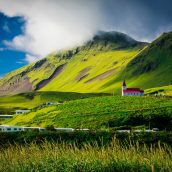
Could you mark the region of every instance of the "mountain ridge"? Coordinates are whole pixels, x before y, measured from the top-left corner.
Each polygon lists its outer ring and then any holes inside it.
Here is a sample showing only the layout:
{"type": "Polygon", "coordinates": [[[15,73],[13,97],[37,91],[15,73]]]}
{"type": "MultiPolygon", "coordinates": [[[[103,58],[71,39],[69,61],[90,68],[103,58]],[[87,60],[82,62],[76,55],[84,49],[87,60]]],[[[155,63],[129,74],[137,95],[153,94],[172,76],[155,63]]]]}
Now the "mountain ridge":
{"type": "MultiPolygon", "coordinates": [[[[152,71],[156,71],[160,70],[156,61],[158,58],[163,65],[163,61],[158,53],[162,54],[167,63],[171,64],[171,60],[168,58],[172,55],[171,51],[172,43],[171,45],[172,32],[163,34],[150,44],[137,41],[125,34],[117,32],[107,32],[99,31],[93,38],[93,39],[87,42],[82,46],[71,49],[66,51],[62,50],[57,53],[50,54],[48,57],[10,73],[2,79],[0,79],[0,95],[16,94],[18,93],[37,90],[46,91],[59,91],[66,92],[64,91],[81,92],[111,92],[114,90],[118,94],[120,90],[122,80],[125,78],[128,80],[129,86],[139,86],[143,88],[147,88],[168,85],[167,79],[163,82],[159,84],[157,82],[149,84],[145,84],[149,79],[147,75],[152,74],[152,71]],[[23,88],[19,85],[24,81],[28,81],[27,85],[31,85],[28,90],[16,90],[16,87],[23,88]],[[59,71],[60,65],[63,68],[59,71]],[[147,76],[142,79],[145,74],[147,76]],[[144,64],[141,63],[145,60],[144,64]]],[[[165,73],[172,70],[171,69],[167,69],[165,73]]],[[[155,80],[159,81],[162,77],[155,80]]]]}

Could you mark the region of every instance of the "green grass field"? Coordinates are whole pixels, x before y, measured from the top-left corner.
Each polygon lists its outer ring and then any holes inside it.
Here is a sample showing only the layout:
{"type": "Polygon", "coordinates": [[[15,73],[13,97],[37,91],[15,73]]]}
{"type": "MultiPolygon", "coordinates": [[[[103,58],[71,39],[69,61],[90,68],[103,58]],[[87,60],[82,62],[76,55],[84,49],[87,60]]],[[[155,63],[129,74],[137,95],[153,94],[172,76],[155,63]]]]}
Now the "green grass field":
{"type": "Polygon", "coordinates": [[[6,123],[10,125],[39,126],[45,127],[46,126],[52,125],[56,127],[65,127],[80,128],[103,129],[114,129],[121,126],[130,126],[134,127],[141,126],[144,128],[148,128],[150,122],[152,128],[157,127],[160,129],[165,129],[171,130],[171,126],[172,116],[171,117],[172,109],[172,98],[140,97],[126,97],[110,96],[108,97],[96,97],[84,99],[75,100],[63,103],[58,105],[37,109],[27,114],[21,115],[17,115],[12,119],[7,120],[6,123]]]}
{"type": "Polygon", "coordinates": [[[84,172],[93,171],[100,172],[114,171],[119,172],[123,171],[130,172],[136,171],[143,172],[153,172],[157,171],[168,172],[172,171],[172,149],[168,145],[160,145],[159,143],[157,147],[150,147],[144,146],[137,144],[119,144],[118,140],[114,138],[109,146],[99,146],[96,142],[92,145],[88,144],[84,144],[82,147],[77,144],[55,143],[44,142],[40,145],[34,144],[27,144],[23,146],[17,145],[11,145],[9,148],[1,149],[0,156],[0,171],[8,171],[10,172],[15,171],[19,172],[28,171],[48,171],[57,172],[55,171],[72,172],[80,171],[84,172]]]}
{"type": "Polygon", "coordinates": [[[102,96],[107,94],[99,93],[101,94],[95,93],[84,93],[86,94],[71,92],[67,92],[69,93],[63,92],[56,92],[50,91],[46,92],[46,91],[44,92],[38,92],[22,93],[17,95],[7,96],[0,97],[0,114],[10,114],[8,113],[14,114],[14,111],[17,109],[29,109],[34,108],[43,104],[43,103],[50,102],[63,102],[78,99],[80,99],[97,96],[102,96]]]}
{"type": "Polygon", "coordinates": [[[172,96],[172,85],[170,85],[168,86],[159,87],[151,88],[146,90],[146,94],[160,94],[170,96],[172,96]]]}

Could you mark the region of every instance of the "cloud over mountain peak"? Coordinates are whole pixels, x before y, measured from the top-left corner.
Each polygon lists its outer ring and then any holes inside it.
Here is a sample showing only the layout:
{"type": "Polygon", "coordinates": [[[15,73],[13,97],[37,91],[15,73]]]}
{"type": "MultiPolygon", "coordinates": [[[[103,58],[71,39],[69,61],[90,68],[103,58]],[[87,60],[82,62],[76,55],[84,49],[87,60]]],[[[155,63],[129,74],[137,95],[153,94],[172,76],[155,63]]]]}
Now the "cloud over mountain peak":
{"type": "Polygon", "coordinates": [[[0,11],[9,16],[22,16],[26,22],[23,28],[24,34],[16,36],[13,40],[3,42],[8,46],[13,49],[26,52],[29,55],[36,56],[37,58],[41,58],[54,51],[79,45],[93,37],[94,34],[99,30],[115,30],[126,33],[137,39],[144,41],[150,41],[156,37],[160,32],[172,29],[172,21],[168,19],[171,14],[169,11],[169,1],[165,0],[163,4],[154,0],[148,1],[131,0],[127,1],[123,0],[119,1],[115,0],[88,0],[83,1],[79,0],[40,0],[35,1],[35,0],[24,1],[18,0],[0,0],[0,11]]]}

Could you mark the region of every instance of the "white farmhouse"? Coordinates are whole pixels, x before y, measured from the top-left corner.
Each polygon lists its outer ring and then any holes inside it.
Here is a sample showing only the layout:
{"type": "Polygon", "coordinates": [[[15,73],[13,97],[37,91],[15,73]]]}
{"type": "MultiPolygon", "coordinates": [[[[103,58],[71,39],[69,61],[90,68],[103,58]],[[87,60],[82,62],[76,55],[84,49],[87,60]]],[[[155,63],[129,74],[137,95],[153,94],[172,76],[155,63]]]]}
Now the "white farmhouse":
{"type": "Polygon", "coordinates": [[[39,132],[44,131],[45,131],[45,128],[37,127],[30,127],[16,126],[4,125],[0,125],[0,132],[12,132],[27,131],[41,131],[39,132]]]}
{"type": "Polygon", "coordinates": [[[22,131],[22,127],[16,126],[2,125],[0,125],[0,131],[3,132],[13,132],[22,131]]]}
{"type": "MultiPolygon", "coordinates": [[[[31,131],[29,132],[33,131],[37,131],[42,132],[47,130],[46,128],[38,127],[32,127],[16,126],[4,125],[0,125],[0,132],[12,132],[27,131],[31,131]]],[[[72,132],[76,129],[70,128],[55,128],[54,127],[55,131],[60,132],[72,132]]]]}
{"type": "Polygon", "coordinates": [[[144,96],[144,90],[142,90],[139,88],[127,88],[126,86],[125,79],[122,86],[122,96],[144,96]]]}

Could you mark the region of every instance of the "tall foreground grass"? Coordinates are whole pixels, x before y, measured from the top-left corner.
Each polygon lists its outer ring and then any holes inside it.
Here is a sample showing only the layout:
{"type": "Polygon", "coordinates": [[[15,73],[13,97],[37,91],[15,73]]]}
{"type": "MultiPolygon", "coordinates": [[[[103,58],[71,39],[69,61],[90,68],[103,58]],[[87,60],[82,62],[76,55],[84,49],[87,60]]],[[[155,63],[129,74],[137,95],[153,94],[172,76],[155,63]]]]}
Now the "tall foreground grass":
{"type": "Polygon", "coordinates": [[[118,172],[124,171],[128,172],[133,171],[150,171],[154,172],[161,171],[168,172],[172,171],[172,148],[165,145],[161,146],[159,143],[156,147],[149,147],[137,144],[131,144],[121,145],[117,140],[113,139],[113,140],[109,146],[101,146],[96,143],[92,144],[86,144],[79,148],[78,144],[55,143],[45,142],[40,145],[34,143],[30,144],[26,144],[25,146],[19,145],[12,145],[7,148],[3,149],[1,147],[0,156],[0,171],[4,172],[5,171],[19,172],[42,171],[52,172],[57,171],[66,171],[64,172],[77,171],[85,172],[92,171],[99,171],[103,172],[114,171],[118,172]]]}

